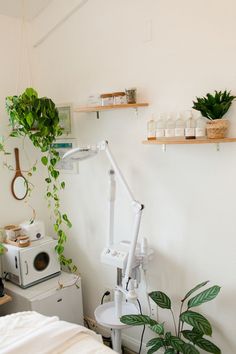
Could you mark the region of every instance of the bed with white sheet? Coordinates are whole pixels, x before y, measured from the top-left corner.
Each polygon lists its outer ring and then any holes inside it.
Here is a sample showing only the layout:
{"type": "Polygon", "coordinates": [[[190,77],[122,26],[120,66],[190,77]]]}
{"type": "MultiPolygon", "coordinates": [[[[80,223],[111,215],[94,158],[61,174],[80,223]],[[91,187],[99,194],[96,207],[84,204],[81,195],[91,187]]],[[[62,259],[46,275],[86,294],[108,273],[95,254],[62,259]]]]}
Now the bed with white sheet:
{"type": "Polygon", "coordinates": [[[26,311],[0,317],[0,354],[61,354],[111,354],[115,352],[103,344],[100,336],[97,335],[92,331],[82,326],[59,320],[57,316],[49,317],[45,316],[33,311],[26,311]]]}

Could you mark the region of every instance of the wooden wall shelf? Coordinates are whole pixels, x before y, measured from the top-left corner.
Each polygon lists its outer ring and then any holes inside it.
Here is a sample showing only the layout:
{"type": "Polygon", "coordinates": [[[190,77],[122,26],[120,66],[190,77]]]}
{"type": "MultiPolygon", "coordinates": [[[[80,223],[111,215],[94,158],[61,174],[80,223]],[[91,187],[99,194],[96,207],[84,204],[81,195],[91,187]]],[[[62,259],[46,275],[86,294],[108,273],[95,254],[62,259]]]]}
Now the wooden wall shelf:
{"type": "Polygon", "coordinates": [[[78,107],[73,110],[76,112],[97,112],[97,118],[99,118],[99,112],[104,111],[118,109],[125,109],[132,108],[136,109],[140,107],[144,107],[148,106],[148,103],[136,103],[134,104],[119,104],[115,105],[99,106],[84,106],[78,107]]]}
{"type": "Polygon", "coordinates": [[[156,144],[161,145],[188,144],[209,144],[213,143],[217,144],[222,143],[236,142],[236,138],[231,137],[231,138],[212,139],[204,138],[189,139],[181,138],[161,138],[153,140],[149,140],[143,141],[143,144],[156,144]]]}

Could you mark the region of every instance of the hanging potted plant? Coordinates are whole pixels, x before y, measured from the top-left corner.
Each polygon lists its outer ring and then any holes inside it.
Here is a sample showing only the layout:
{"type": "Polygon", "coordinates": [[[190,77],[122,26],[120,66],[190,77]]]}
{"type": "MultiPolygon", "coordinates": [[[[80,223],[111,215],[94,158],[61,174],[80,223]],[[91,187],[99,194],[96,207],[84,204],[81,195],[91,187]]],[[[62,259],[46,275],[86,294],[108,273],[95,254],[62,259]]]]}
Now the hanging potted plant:
{"type": "Polygon", "coordinates": [[[225,91],[223,92],[219,91],[215,91],[214,94],[207,93],[206,97],[197,97],[195,102],[193,100],[193,109],[200,111],[203,117],[207,117],[208,121],[206,125],[207,133],[208,138],[222,138],[226,137],[229,125],[228,119],[222,119],[228,111],[232,103],[236,96],[231,95],[231,91],[225,91]]]}
{"type": "MultiPolygon", "coordinates": [[[[11,136],[16,137],[28,137],[32,144],[41,151],[43,155],[41,159],[42,164],[47,168],[47,177],[45,178],[46,186],[46,190],[45,194],[48,201],[48,206],[53,210],[54,218],[54,229],[58,237],[58,242],[56,249],[61,264],[68,267],[73,273],[77,268],[73,264],[72,259],[67,259],[64,255],[64,244],[67,240],[67,236],[65,231],[65,227],[70,228],[72,225],[67,215],[61,211],[59,192],[65,188],[65,182],[59,180],[59,172],[56,167],[60,159],[59,153],[53,148],[52,144],[58,137],[62,135],[63,131],[59,123],[59,114],[54,102],[50,98],[44,97],[38,97],[38,93],[32,88],[27,88],[23,94],[16,96],[10,96],[6,98],[6,108],[9,115],[11,127],[13,128],[11,136]]],[[[36,166],[34,166],[32,171],[36,171],[36,166]]]]}

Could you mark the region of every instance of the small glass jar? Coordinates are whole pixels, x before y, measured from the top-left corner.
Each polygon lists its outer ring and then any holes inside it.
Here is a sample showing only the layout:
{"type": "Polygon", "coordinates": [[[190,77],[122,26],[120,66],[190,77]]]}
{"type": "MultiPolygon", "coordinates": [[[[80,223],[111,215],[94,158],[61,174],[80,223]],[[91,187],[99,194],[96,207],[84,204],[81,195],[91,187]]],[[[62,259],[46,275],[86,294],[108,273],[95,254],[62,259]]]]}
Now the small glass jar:
{"type": "Polygon", "coordinates": [[[135,104],[136,102],[136,92],[137,92],[136,88],[129,88],[131,89],[126,89],[125,91],[127,103],[130,104],[135,104]]]}
{"type": "Polygon", "coordinates": [[[116,105],[124,104],[128,101],[126,101],[126,97],[125,92],[114,92],[113,95],[113,104],[116,105]]]}
{"type": "Polygon", "coordinates": [[[102,106],[106,106],[113,105],[113,95],[112,93],[108,93],[106,94],[102,94],[100,95],[101,101],[102,106]]]}

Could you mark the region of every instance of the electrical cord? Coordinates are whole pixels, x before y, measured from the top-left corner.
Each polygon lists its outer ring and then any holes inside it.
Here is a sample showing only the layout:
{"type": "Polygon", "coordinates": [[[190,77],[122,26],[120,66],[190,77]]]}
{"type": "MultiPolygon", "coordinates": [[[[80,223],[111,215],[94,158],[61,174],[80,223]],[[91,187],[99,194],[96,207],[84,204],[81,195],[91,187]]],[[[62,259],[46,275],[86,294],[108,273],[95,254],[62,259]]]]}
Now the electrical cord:
{"type": "MultiPolygon", "coordinates": [[[[142,347],[143,341],[143,339],[145,331],[146,326],[144,324],[141,336],[140,346],[139,349],[138,354],[141,354],[142,347]]],[[[140,313],[142,316],[142,311],[141,304],[138,298],[137,301],[139,308],[140,313]]]]}
{"type": "Polygon", "coordinates": [[[110,291],[106,291],[103,295],[101,299],[101,306],[103,304],[104,300],[105,297],[110,295],[110,291]]]}

